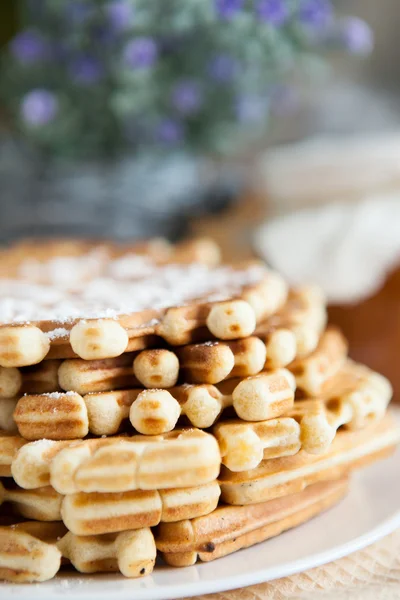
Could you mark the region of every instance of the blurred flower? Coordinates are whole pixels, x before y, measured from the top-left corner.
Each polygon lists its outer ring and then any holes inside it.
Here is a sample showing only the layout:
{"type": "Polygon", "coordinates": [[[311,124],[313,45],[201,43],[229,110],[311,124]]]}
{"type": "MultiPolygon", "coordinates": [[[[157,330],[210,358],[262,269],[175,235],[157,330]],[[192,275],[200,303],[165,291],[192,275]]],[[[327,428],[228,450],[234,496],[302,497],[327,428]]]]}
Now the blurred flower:
{"type": "Polygon", "coordinates": [[[113,27],[115,31],[122,31],[128,28],[132,22],[133,12],[133,8],[130,3],[124,0],[113,0],[108,2],[106,6],[106,11],[110,22],[113,27]]]}
{"type": "Polygon", "coordinates": [[[257,4],[257,13],[260,19],[269,23],[277,27],[283,24],[286,20],[288,16],[288,9],[286,4],[284,0],[260,0],[257,4]]]}
{"type": "Polygon", "coordinates": [[[303,24],[316,29],[323,29],[331,23],[333,14],[331,2],[328,0],[305,0],[300,8],[299,17],[303,24]]]}
{"type": "Polygon", "coordinates": [[[82,55],[75,59],[70,66],[69,70],[72,78],[75,82],[84,85],[91,85],[99,81],[103,74],[103,67],[97,58],[89,55],[82,55]]]}
{"type": "Polygon", "coordinates": [[[31,64],[41,60],[48,56],[48,46],[42,35],[38,32],[31,30],[25,30],[15,36],[10,45],[12,55],[22,63],[31,64]]]}
{"type": "Polygon", "coordinates": [[[53,120],[57,113],[58,109],[58,101],[54,94],[48,90],[38,88],[29,92],[23,97],[21,105],[21,113],[23,118],[28,125],[39,126],[44,125],[53,120]]]}
{"type": "Polygon", "coordinates": [[[363,55],[367,55],[372,51],[374,43],[373,33],[369,25],[364,21],[356,17],[348,17],[344,19],[343,18],[340,39],[348,50],[354,54],[363,55]]]}
{"type": "Polygon", "coordinates": [[[176,109],[182,113],[188,115],[197,112],[203,103],[203,94],[198,81],[191,79],[185,79],[187,80],[182,80],[175,85],[172,91],[172,97],[171,95],[172,103],[176,109]]]}
{"type": "Polygon", "coordinates": [[[225,19],[229,19],[236,15],[241,9],[243,5],[243,0],[215,0],[215,7],[217,12],[219,16],[225,19]]]}
{"type": "Polygon", "coordinates": [[[237,98],[235,108],[235,112],[238,120],[245,123],[252,123],[261,122],[267,114],[268,104],[266,99],[258,95],[247,95],[237,98]]]}
{"type": "Polygon", "coordinates": [[[235,76],[237,74],[239,65],[236,59],[230,55],[226,54],[220,54],[211,59],[208,66],[208,72],[211,78],[217,81],[222,82],[227,82],[232,80],[235,76]]]}
{"type": "Polygon", "coordinates": [[[128,42],[125,47],[124,54],[124,59],[127,65],[133,68],[140,68],[144,69],[152,66],[156,60],[158,55],[158,50],[156,42],[150,37],[139,37],[128,42]]]}
{"type": "Polygon", "coordinates": [[[174,119],[166,118],[161,121],[158,126],[156,130],[156,138],[160,141],[164,143],[173,144],[179,143],[183,138],[183,128],[182,123],[174,119]]]}

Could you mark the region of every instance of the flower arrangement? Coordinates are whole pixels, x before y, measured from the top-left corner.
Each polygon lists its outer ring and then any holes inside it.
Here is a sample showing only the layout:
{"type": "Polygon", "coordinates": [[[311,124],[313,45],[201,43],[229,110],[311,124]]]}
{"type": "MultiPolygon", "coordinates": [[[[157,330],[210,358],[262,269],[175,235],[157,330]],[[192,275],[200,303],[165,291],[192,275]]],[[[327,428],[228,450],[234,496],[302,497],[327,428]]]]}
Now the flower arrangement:
{"type": "Polygon", "coordinates": [[[364,54],[372,48],[372,34],[366,23],[354,17],[338,18],[330,0],[27,0],[22,15],[23,28],[11,41],[5,53],[0,87],[4,102],[23,137],[48,154],[74,158],[113,156],[155,147],[169,151],[173,148],[187,148],[196,152],[225,154],[236,150],[240,144],[264,133],[270,115],[290,108],[293,97],[284,84],[310,60],[314,60],[326,49],[341,46],[353,53],[364,54]]]}

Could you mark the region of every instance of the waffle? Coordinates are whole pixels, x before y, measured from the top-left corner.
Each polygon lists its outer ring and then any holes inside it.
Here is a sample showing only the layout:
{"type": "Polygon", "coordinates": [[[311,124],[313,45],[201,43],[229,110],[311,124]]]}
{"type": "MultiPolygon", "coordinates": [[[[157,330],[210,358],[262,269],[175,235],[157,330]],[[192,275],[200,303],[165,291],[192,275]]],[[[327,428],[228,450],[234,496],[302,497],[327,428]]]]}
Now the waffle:
{"type": "Polygon", "coordinates": [[[29,521],[6,527],[0,528],[0,539],[3,544],[0,551],[0,579],[19,582],[43,581],[52,578],[60,568],[61,560],[68,561],[81,573],[120,572],[127,577],[139,577],[152,573],[156,556],[156,549],[153,535],[149,528],[104,535],[77,536],[67,531],[62,523],[48,523],[29,521]]]}
{"type": "Polygon", "coordinates": [[[55,545],[46,543],[24,531],[12,527],[0,527],[0,579],[18,583],[39,582],[53,578],[60,568],[61,562],[61,553],[55,545]]]}
{"type": "Polygon", "coordinates": [[[363,365],[349,360],[347,360],[340,370],[334,376],[327,380],[322,387],[320,397],[327,401],[331,407],[334,407],[338,400],[345,401],[352,405],[353,415],[353,419],[347,426],[356,429],[362,428],[370,420],[375,420],[384,414],[385,409],[392,397],[392,387],[389,381],[385,377],[363,365]]]}
{"type": "Polygon", "coordinates": [[[61,389],[58,379],[58,373],[61,362],[60,360],[46,360],[34,365],[21,368],[20,372],[22,376],[22,384],[18,395],[29,394],[39,394],[60,391],[61,389]]]}
{"type": "MultiPolygon", "coordinates": [[[[294,396],[294,382],[289,371],[282,369],[274,372],[264,373],[243,379],[233,379],[217,386],[207,385],[184,385],[166,390],[145,390],[141,392],[134,399],[129,409],[129,418],[134,428],[144,434],[157,434],[170,431],[174,428],[180,416],[184,414],[193,426],[203,428],[211,427],[224,409],[232,406],[237,414],[244,420],[252,421],[269,418],[280,415],[293,406],[294,396]]],[[[92,406],[98,401],[89,395],[88,400],[92,406]]],[[[119,414],[123,417],[128,413],[125,405],[119,414]]]]}
{"type": "Polygon", "coordinates": [[[163,436],[144,437],[139,435],[125,438],[103,438],[73,442],[42,440],[28,444],[23,452],[17,454],[12,464],[12,476],[21,487],[30,489],[50,484],[60,493],[69,494],[81,491],[90,492],[120,492],[140,489],[147,490],[190,487],[204,484],[214,481],[218,475],[221,461],[218,445],[213,436],[197,429],[177,430],[163,436]]]}
{"type": "Polygon", "coordinates": [[[116,532],[154,526],[162,522],[172,522],[207,514],[215,510],[220,494],[218,482],[214,481],[202,486],[164,490],[138,490],[115,493],[100,493],[96,492],[88,493],[80,492],[64,496],[61,507],[61,517],[64,523],[72,533],[83,536],[116,532]]]}
{"type": "Polygon", "coordinates": [[[58,379],[60,387],[66,391],[74,391],[82,395],[92,392],[99,392],[116,390],[124,388],[137,387],[141,387],[139,380],[135,377],[132,367],[133,360],[135,355],[132,353],[125,353],[121,356],[107,359],[86,361],[81,359],[71,359],[63,361],[60,366],[58,372],[58,379]]]}
{"type": "Polygon", "coordinates": [[[133,363],[133,370],[140,383],[148,388],[167,388],[172,387],[177,383],[179,376],[181,380],[187,383],[207,383],[214,384],[228,378],[237,377],[244,377],[254,375],[263,369],[266,359],[266,348],[262,341],[256,337],[249,337],[244,339],[225,343],[217,342],[209,342],[198,344],[191,344],[177,348],[172,352],[166,349],[152,350],[144,350],[136,357],[133,363]]]}
{"type": "Polygon", "coordinates": [[[75,568],[82,573],[111,572],[119,572],[126,577],[131,578],[141,577],[150,574],[153,570],[157,552],[153,535],[149,528],[143,528],[137,530],[105,535],[77,536],[69,532],[59,541],[57,545],[63,556],[68,559],[75,568]]]}
{"type": "Polygon", "coordinates": [[[0,431],[6,431],[12,433],[17,433],[17,427],[13,415],[19,398],[0,398],[0,431]]]}
{"type": "Polygon", "coordinates": [[[326,323],[327,316],[324,298],[320,289],[315,286],[306,286],[290,290],[286,303],[274,314],[257,326],[255,333],[266,345],[267,351],[266,368],[276,368],[285,367],[297,357],[301,357],[309,354],[315,350],[326,323]]]}
{"type": "Polygon", "coordinates": [[[20,434],[27,440],[37,440],[45,438],[58,440],[82,438],[88,434],[89,428],[86,406],[81,396],[73,392],[60,393],[56,392],[50,394],[36,395],[25,395],[18,401],[14,413],[14,419],[20,434]]]}
{"type": "Polygon", "coordinates": [[[61,361],[53,360],[47,360],[33,366],[20,369],[13,367],[0,367],[0,400],[17,398],[26,393],[33,394],[38,394],[58,391],[61,389],[58,382],[58,371],[61,361]]]}
{"type": "Polygon", "coordinates": [[[161,524],[156,533],[156,545],[166,563],[173,566],[189,566],[195,564],[197,560],[210,561],[266,540],[306,521],[340,501],[348,491],[347,481],[343,479],[338,481],[318,483],[309,487],[305,490],[289,496],[249,506],[236,507],[230,506],[220,506],[211,514],[191,520],[185,520],[178,523],[161,524]]]}
{"type": "Polygon", "coordinates": [[[299,400],[279,418],[252,423],[246,423],[240,420],[224,421],[216,425],[212,431],[219,444],[223,464],[232,471],[246,471],[257,467],[262,460],[294,455],[302,448],[305,452],[313,454],[322,454],[328,449],[335,437],[338,429],[343,426],[350,430],[361,429],[384,418],[391,395],[391,386],[385,378],[366,368],[350,362],[335,379],[337,386],[331,384],[330,394],[324,399],[299,400]],[[364,376],[354,382],[354,386],[349,388],[343,385],[346,375],[355,374],[360,368],[364,376]]]}
{"type": "Polygon", "coordinates": [[[255,330],[256,324],[275,312],[285,301],[288,288],[281,277],[255,262],[234,266],[211,267],[195,263],[182,265],[169,263],[161,264],[149,256],[121,255],[112,261],[99,260],[100,266],[87,254],[68,259],[69,269],[64,272],[54,268],[52,261],[25,268],[25,278],[3,280],[0,301],[0,367],[15,367],[33,365],[47,358],[66,358],[78,356],[86,360],[114,357],[128,351],[141,349],[154,342],[154,336],[159,336],[172,345],[182,345],[193,341],[193,331],[203,327],[211,337],[228,340],[248,337],[255,330]]]}
{"type": "Polygon", "coordinates": [[[11,477],[11,465],[19,449],[27,442],[21,436],[12,434],[12,433],[6,431],[0,430],[0,477],[11,477]]]}
{"type": "Polygon", "coordinates": [[[214,266],[220,262],[220,249],[214,241],[208,238],[198,238],[184,241],[173,245],[163,238],[153,238],[128,244],[115,243],[107,241],[98,242],[75,239],[52,240],[40,241],[36,239],[19,241],[8,248],[0,250],[0,276],[4,278],[10,277],[26,279],[41,283],[51,283],[53,277],[58,274],[61,280],[69,279],[71,272],[82,282],[94,276],[106,276],[111,261],[120,258],[131,257],[131,255],[148,256],[157,264],[174,263],[189,263],[196,262],[214,266]]]}
{"type": "Polygon", "coordinates": [[[317,396],[321,394],[324,383],[337,372],[347,359],[348,345],[344,337],[338,329],[329,326],[323,334],[316,349],[306,357],[296,359],[288,367],[295,376],[297,386],[309,396],[317,396]]]}
{"type": "Polygon", "coordinates": [[[24,395],[17,403],[13,400],[3,400],[4,411],[0,400],[0,422],[5,430],[12,430],[15,422],[21,435],[28,440],[39,440],[43,438],[54,440],[74,439],[84,437],[90,432],[96,435],[112,435],[119,431],[123,422],[129,418],[133,426],[138,432],[148,435],[158,435],[171,431],[175,426],[180,416],[185,415],[194,427],[206,428],[213,424],[225,407],[233,406],[240,418],[251,421],[278,416],[293,406],[294,396],[294,379],[290,372],[283,369],[272,372],[264,372],[256,376],[245,378],[234,378],[218,388],[211,385],[185,385],[173,387],[168,390],[136,388],[109,392],[89,393],[82,396],[75,392],[55,393],[36,395],[24,395]],[[15,406],[13,417],[10,413],[15,406]]]}
{"type": "Polygon", "coordinates": [[[0,398],[12,398],[17,395],[20,390],[22,386],[22,376],[18,369],[14,368],[8,368],[0,367],[0,398]]]}
{"type": "Polygon", "coordinates": [[[374,461],[391,453],[400,439],[400,431],[388,414],[383,420],[360,431],[339,431],[331,446],[325,453],[318,455],[309,454],[302,450],[292,456],[263,461],[254,469],[238,473],[233,472],[225,467],[222,468],[219,479],[221,487],[221,497],[224,502],[235,505],[244,505],[256,503],[295,493],[314,483],[342,477],[354,469],[374,461]]]}
{"type": "Polygon", "coordinates": [[[50,486],[41,487],[33,490],[26,490],[14,485],[9,485],[6,487],[0,481],[0,505],[6,502],[10,504],[14,512],[23,517],[40,521],[56,521],[61,520],[61,506],[63,497],[59,494],[50,486]]]}
{"type": "Polygon", "coordinates": [[[0,504],[7,503],[15,514],[25,518],[40,521],[63,521],[68,530],[77,535],[96,535],[154,526],[162,522],[173,522],[208,514],[216,508],[220,494],[218,482],[214,481],[207,484],[193,487],[161,490],[139,490],[115,493],[88,493],[80,492],[64,496],[60,494],[50,486],[29,490],[21,488],[10,481],[7,486],[0,483],[0,504]]]}

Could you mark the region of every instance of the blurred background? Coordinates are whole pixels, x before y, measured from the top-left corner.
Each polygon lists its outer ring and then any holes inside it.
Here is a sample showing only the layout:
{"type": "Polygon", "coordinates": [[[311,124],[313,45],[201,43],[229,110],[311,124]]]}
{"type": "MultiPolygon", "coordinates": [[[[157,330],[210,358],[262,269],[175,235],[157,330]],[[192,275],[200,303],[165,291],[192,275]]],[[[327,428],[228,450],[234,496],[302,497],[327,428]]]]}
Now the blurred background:
{"type": "Polygon", "coordinates": [[[191,235],[211,235],[222,245],[226,260],[258,255],[283,272],[292,283],[316,281],[324,288],[330,302],[331,318],[343,328],[351,343],[351,355],[390,376],[400,397],[400,371],[396,352],[400,344],[400,157],[400,63],[397,58],[400,3],[396,0],[127,0],[2,0],[0,7],[0,243],[28,236],[83,236],[125,239],[164,235],[172,240],[191,235]]]}

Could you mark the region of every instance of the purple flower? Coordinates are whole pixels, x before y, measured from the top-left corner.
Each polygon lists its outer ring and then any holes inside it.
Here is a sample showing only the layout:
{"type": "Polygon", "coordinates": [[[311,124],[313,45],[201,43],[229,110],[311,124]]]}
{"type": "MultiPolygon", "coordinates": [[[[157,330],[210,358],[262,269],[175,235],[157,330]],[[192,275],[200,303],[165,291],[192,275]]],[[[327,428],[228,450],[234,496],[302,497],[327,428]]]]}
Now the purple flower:
{"type": "Polygon", "coordinates": [[[248,95],[239,97],[236,102],[235,110],[238,120],[244,123],[256,123],[265,119],[268,108],[267,100],[258,95],[248,95]]]}
{"type": "Polygon", "coordinates": [[[101,63],[96,58],[89,55],[82,55],[74,60],[70,66],[70,73],[72,78],[76,83],[84,85],[92,85],[99,81],[103,74],[103,69],[101,63]]]}
{"type": "Polygon", "coordinates": [[[172,103],[179,112],[188,115],[196,113],[203,103],[203,94],[199,84],[196,80],[186,79],[187,80],[182,80],[174,86],[171,97],[172,103]]]}
{"type": "Polygon", "coordinates": [[[304,0],[299,12],[299,17],[303,24],[313,29],[324,29],[332,22],[332,6],[329,0],[304,0]]]}
{"type": "Polygon", "coordinates": [[[340,37],[346,48],[351,52],[358,55],[367,55],[372,51],[374,43],[373,33],[369,25],[364,21],[356,17],[348,17],[343,20],[343,24],[340,37]]]}
{"type": "Polygon", "coordinates": [[[226,19],[230,19],[236,15],[242,8],[243,4],[243,0],[215,0],[215,7],[218,15],[222,18],[226,19]]]}
{"type": "Polygon", "coordinates": [[[178,121],[170,118],[166,118],[159,123],[156,132],[156,138],[160,141],[164,143],[171,144],[176,144],[183,140],[183,128],[182,124],[178,121]]]}
{"type": "Polygon", "coordinates": [[[131,5],[124,0],[114,0],[109,2],[106,6],[106,11],[110,22],[112,26],[115,31],[122,31],[126,29],[130,26],[132,20],[133,14],[133,9],[131,5]]]}
{"type": "Polygon", "coordinates": [[[27,64],[31,64],[41,60],[48,56],[48,45],[41,34],[32,30],[25,30],[15,36],[10,45],[12,55],[20,62],[27,64]]]}
{"type": "Polygon", "coordinates": [[[261,20],[269,23],[274,26],[279,27],[285,22],[288,17],[288,11],[287,6],[283,0],[259,0],[257,6],[257,12],[258,16],[261,20]]]}
{"type": "Polygon", "coordinates": [[[22,100],[21,107],[21,113],[22,117],[27,124],[34,126],[40,126],[49,123],[56,115],[58,111],[58,102],[56,96],[51,92],[49,90],[37,88],[26,94],[22,100]]]}
{"type": "Polygon", "coordinates": [[[138,37],[128,42],[125,47],[124,54],[124,59],[127,65],[132,68],[146,69],[152,66],[156,60],[158,55],[158,50],[156,42],[151,37],[138,37]]]}
{"type": "Polygon", "coordinates": [[[229,82],[234,78],[238,71],[239,66],[237,60],[233,57],[227,54],[221,54],[214,57],[210,62],[208,66],[208,72],[211,78],[217,81],[222,82],[229,82]]]}

